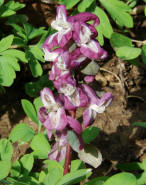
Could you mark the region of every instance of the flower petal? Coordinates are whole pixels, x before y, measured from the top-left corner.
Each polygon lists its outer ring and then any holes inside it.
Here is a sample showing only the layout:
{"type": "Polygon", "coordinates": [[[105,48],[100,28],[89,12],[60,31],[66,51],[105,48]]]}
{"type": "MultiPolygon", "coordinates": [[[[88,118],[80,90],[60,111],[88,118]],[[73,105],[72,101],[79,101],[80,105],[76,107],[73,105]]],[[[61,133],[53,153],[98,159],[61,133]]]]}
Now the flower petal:
{"type": "Polygon", "coordinates": [[[90,101],[90,104],[97,104],[99,102],[99,98],[97,96],[95,92],[92,88],[85,84],[82,84],[81,87],[88,97],[90,101]]]}
{"type": "Polygon", "coordinates": [[[78,22],[85,23],[89,21],[94,21],[93,24],[93,26],[97,26],[100,22],[98,17],[95,15],[91,13],[87,12],[82,12],[84,13],[80,13],[73,16],[70,16],[68,19],[69,22],[78,22]]]}
{"type": "Polygon", "coordinates": [[[62,108],[60,108],[56,111],[58,112],[50,112],[49,114],[49,118],[48,122],[45,122],[44,125],[47,129],[52,130],[59,130],[59,131],[64,129],[65,128],[67,124],[67,120],[65,110],[62,108]]]}
{"type": "Polygon", "coordinates": [[[94,75],[88,75],[84,77],[84,81],[87,83],[90,83],[94,81],[95,77],[94,75]]]}
{"type": "Polygon", "coordinates": [[[69,124],[69,125],[77,134],[81,134],[82,130],[81,124],[75,119],[70,116],[67,116],[67,120],[69,124]]]}
{"type": "Polygon", "coordinates": [[[71,68],[75,68],[79,66],[81,63],[85,61],[87,57],[86,57],[80,52],[80,48],[78,48],[72,52],[71,59],[71,65],[70,63],[71,68]]]}
{"type": "Polygon", "coordinates": [[[83,116],[84,128],[85,128],[90,125],[95,121],[96,117],[96,115],[97,113],[93,110],[89,108],[88,108],[84,111],[83,116]]]}
{"type": "Polygon", "coordinates": [[[43,123],[47,120],[48,117],[47,110],[45,107],[44,107],[40,107],[39,111],[38,112],[38,117],[42,124],[43,123]]]}
{"type": "Polygon", "coordinates": [[[51,105],[52,107],[52,104],[56,104],[54,96],[52,92],[49,88],[43,88],[45,89],[41,90],[40,95],[41,93],[41,98],[42,102],[46,108],[50,108],[51,105]]]}
{"type": "Polygon", "coordinates": [[[80,49],[81,53],[85,55],[87,57],[94,60],[97,59],[95,60],[99,59],[103,59],[106,58],[107,54],[107,52],[102,49],[97,41],[93,40],[89,40],[91,41],[86,44],[82,44],[80,49]]]}

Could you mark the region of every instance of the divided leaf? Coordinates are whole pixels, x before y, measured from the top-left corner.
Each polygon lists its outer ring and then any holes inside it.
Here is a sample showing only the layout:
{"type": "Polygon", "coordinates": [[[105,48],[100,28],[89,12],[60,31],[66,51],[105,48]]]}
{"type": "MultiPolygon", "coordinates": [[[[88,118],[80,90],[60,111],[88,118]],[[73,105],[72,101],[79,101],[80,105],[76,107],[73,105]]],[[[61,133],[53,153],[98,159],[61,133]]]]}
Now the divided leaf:
{"type": "Polygon", "coordinates": [[[61,178],[57,184],[55,185],[68,185],[75,184],[86,178],[86,175],[90,173],[91,173],[91,169],[82,169],[80,170],[74,171],[69,173],[61,178]]]}
{"type": "Polygon", "coordinates": [[[40,134],[35,135],[33,139],[30,144],[30,146],[34,151],[33,153],[35,157],[39,158],[40,159],[44,159],[48,158],[48,155],[51,149],[50,145],[47,139],[44,135],[43,133],[38,133],[40,134]]]}
{"type": "Polygon", "coordinates": [[[111,36],[110,42],[112,47],[116,50],[121,47],[124,46],[128,46],[132,47],[132,43],[131,39],[124,35],[119,33],[115,33],[115,31],[111,36]]]}
{"type": "Polygon", "coordinates": [[[34,160],[33,154],[25,154],[20,160],[20,161],[22,168],[22,174],[25,176],[27,176],[31,170],[33,166],[34,160]]]}
{"type": "Polygon", "coordinates": [[[116,23],[120,26],[124,26],[128,28],[132,28],[133,26],[133,21],[132,16],[128,13],[131,12],[131,8],[125,3],[121,1],[117,0],[99,0],[102,5],[108,12],[116,23]]]}
{"type": "Polygon", "coordinates": [[[105,185],[124,185],[122,184],[127,185],[137,185],[137,181],[135,176],[133,174],[125,172],[120,172],[122,173],[119,173],[115,175],[112,176],[108,179],[107,180],[104,184],[105,185]]]}
{"type": "Polygon", "coordinates": [[[119,47],[116,52],[116,55],[120,58],[126,60],[131,60],[136,58],[140,55],[141,51],[141,49],[140,48],[136,48],[127,46],[122,46],[124,47],[119,47]]]}
{"type": "Polygon", "coordinates": [[[13,164],[11,170],[11,177],[18,177],[20,175],[21,171],[21,165],[19,161],[17,159],[13,164]]]}
{"type": "Polygon", "coordinates": [[[85,12],[88,7],[89,9],[90,5],[96,0],[82,0],[78,6],[79,7],[77,7],[79,12],[85,12]]]}
{"type": "Polygon", "coordinates": [[[66,0],[61,0],[61,2],[60,0],[61,4],[65,4],[65,5],[67,9],[71,9],[73,7],[79,2],[81,1],[79,0],[74,0],[70,1],[66,0]]]}
{"type": "Polygon", "coordinates": [[[100,164],[101,166],[102,160],[102,156],[99,150],[95,146],[89,145],[84,146],[84,149],[81,150],[78,154],[79,158],[84,162],[94,167],[95,168],[97,168],[100,164]]]}
{"type": "Polygon", "coordinates": [[[28,142],[33,138],[34,134],[34,133],[33,129],[26,124],[24,123],[20,123],[16,125],[12,130],[9,136],[9,141],[10,139],[13,143],[17,141],[20,142],[28,142]]]}
{"type": "Polygon", "coordinates": [[[102,33],[106,38],[110,38],[112,33],[113,33],[113,30],[108,17],[106,14],[100,7],[96,6],[96,7],[92,13],[93,13],[99,17],[100,21],[100,23],[97,27],[102,33]]]}
{"type": "Polygon", "coordinates": [[[0,180],[1,180],[8,176],[9,172],[11,168],[11,161],[7,160],[3,160],[5,161],[0,161],[0,169],[2,169],[0,172],[0,180]]]}
{"type": "Polygon", "coordinates": [[[10,35],[6,37],[5,36],[2,40],[1,38],[0,45],[0,53],[8,49],[8,47],[9,49],[13,41],[14,37],[14,35],[10,35]]]}
{"type": "Polygon", "coordinates": [[[86,128],[82,133],[82,138],[85,144],[88,144],[92,141],[97,137],[99,133],[99,129],[96,127],[88,127],[90,128],[86,128]]]}
{"type": "Polygon", "coordinates": [[[26,57],[29,63],[30,68],[33,76],[36,77],[41,76],[43,72],[42,68],[40,64],[33,54],[30,50],[29,50],[24,51],[26,52],[26,57]]]}
{"type": "Polygon", "coordinates": [[[32,103],[29,101],[25,99],[23,99],[22,101],[21,99],[22,106],[24,110],[24,111],[28,117],[30,117],[32,121],[33,121],[37,124],[39,124],[39,122],[37,114],[35,109],[32,103]]]}
{"type": "Polygon", "coordinates": [[[1,139],[0,142],[0,160],[7,160],[11,161],[12,156],[13,152],[13,148],[11,142],[6,139],[1,139]]]}

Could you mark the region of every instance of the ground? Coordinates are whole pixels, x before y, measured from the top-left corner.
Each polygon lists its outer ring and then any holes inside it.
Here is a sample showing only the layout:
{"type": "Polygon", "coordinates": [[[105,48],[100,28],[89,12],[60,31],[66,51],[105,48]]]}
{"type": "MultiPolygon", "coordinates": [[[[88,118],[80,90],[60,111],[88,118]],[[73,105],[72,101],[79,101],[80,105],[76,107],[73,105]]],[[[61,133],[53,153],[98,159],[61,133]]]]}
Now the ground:
{"type": "MultiPolygon", "coordinates": [[[[100,129],[100,133],[94,143],[99,149],[103,156],[103,162],[101,166],[94,171],[93,176],[109,175],[117,172],[114,165],[119,162],[129,162],[140,161],[146,157],[146,144],[145,129],[138,127],[134,127],[132,124],[139,121],[146,122],[146,77],[145,68],[142,66],[137,67],[125,61],[123,61],[114,56],[114,52],[110,49],[109,54],[109,58],[105,61],[98,64],[101,66],[100,71],[97,75],[92,85],[96,91],[112,92],[114,99],[112,103],[103,114],[98,114],[96,121],[94,122],[94,126],[96,126],[100,129]]],[[[6,88],[6,94],[2,94],[0,97],[0,138],[7,137],[14,125],[20,122],[26,123],[30,125],[35,129],[35,124],[30,119],[26,117],[21,106],[21,99],[28,98],[24,91],[24,83],[31,81],[32,76],[27,76],[17,73],[18,78],[10,88],[6,88]]],[[[40,2],[21,0],[21,2],[27,1],[26,8],[20,11],[20,12],[28,15],[30,23],[37,27],[41,26],[45,26],[47,27],[55,16],[55,9],[56,5],[50,5],[40,2]]],[[[131,31],[131,35],[134,39],[145,40],[144,35],[146,28],[146,22],[143,18],[143,14],[135,17],[136,23],[136,27],[131,31]]],[[[14,145],[15,151],[13,158],[13,160],[17,159],[27,150],[27,145],[21,146],[14,145]]],[[[82,109],[77,111],[77,117],[81,116],[83,111],[82,109]]],[[[108,42],[107,42],[104,48],[110,48],[108,42]]]]}

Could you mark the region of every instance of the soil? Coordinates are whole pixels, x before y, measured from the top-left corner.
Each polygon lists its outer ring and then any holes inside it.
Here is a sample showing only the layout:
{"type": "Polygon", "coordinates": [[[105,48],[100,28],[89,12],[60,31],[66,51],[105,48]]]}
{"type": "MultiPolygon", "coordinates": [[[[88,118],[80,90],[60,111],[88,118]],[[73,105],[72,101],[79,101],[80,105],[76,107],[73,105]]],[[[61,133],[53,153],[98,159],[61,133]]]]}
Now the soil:
{"type": "MultiPolygon", "coordinates": [[[[115,164],[123,162],[129,162],[140,161],[146,158],[146,138],[145,136],[146,130],[142,128],[133,126],[133,122],[146,122],[146,78],[145,67],[137,67],[125,61],[118,59],[114,54],[110,47],[108,41],[104,47],[110,48],[109,55],[110,57],[104,62],[100,62],[101,70],[97,75],[94,82],[91,84],[96,91],[112,92],[114,99],[112,103],[103,114],[98,114],[97,118],[93,125],[98,127],[100,129],[100,133],[96,140],[92,143],[98,147],[102,154],[103,158],[103,162],[101,166],[94,170],[93,176],[111,175],[117,172],[115,164]]],[[[14,125],[21,122],[27,123],[36,129],[35,125],[25,114],[21,106],[21,99],[28,98],[24,90],[24,84],[29,81],[31,81],[31,77],[26,77],[17,72],[18,78],[11,87],[5,89],[7,93],[0,95],[0,138],[7,138],[14,125]]],[[[19,12],[28,15],[30,23],[37,27],[43,26],[48,27],[51,21],[55,16],[56,4],[51,5],[38,1],[18,0],[26,3],[26,7],[19,12]]],[[[132,39],[145,40],[146,24],[141,14],[134,18],[137,26],[131,31],[131,35],[132,39]]],[[[25,152],[29,145],[20,145],[22,146],[14,145],[15,153],[12,160],[18,159],[25,152]]],[[[83,110],[79,109],[77,112],[77,118],[82,115],[83,110]]]]}

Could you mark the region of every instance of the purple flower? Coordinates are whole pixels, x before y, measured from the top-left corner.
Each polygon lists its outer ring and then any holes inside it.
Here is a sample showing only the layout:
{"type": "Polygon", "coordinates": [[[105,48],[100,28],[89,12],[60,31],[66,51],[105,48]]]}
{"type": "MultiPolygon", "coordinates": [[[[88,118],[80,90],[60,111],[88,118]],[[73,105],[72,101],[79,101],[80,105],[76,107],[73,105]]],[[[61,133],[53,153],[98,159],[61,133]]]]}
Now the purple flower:
{"type": "Polygon", "coordinates": [[[80,51],[80,48],[78,48],[72,52],[71,57],[71,61],[70,66],[71,68],[75,68],[81,65],[81,63],[85,61],[87,58],[87,57],[83,55],[80,51]]]}
{"type": "Polygon", "coordinates": [[[86,94],[87,93],[84,93],[82,89],[79,87],[78,88],[77,87],[73,93],[69,95],[65,94],[63,95],[64,101],[64,105],[65,109],[69,110],[73,110],[79,107],[86,107],[88,104],[88,98],[86,94]]]}
{"type": "Polygon", "coordinates": [[[41,107],[38,112],[39,119],[43,124],[47,130],[48,132],[48,137],[51,138],[52,132],[52,130],[61,131],[63,131],[66,127],[67,125],[71,128],[78,134],[80,134],[82,130],[82,128],[79,122],[73,118],[72,118],[69,116],[67,116],[65,111],[61,103],[62,101],[59,96],[56,98],[54,98],[52,91],[48,88],[44,88],[41,92],[41,98],[44,105],[44,107],[41,107]]]}
{"type": "Polygon", "coordinates": [[[50,160],[55,160],[59,162],[60,161],[64,159],[66,155],[66,151],[67,139],[67,131],[65,130],[62,132],[57,134],[56,140],[57,140],[53,147],[52,148],[52,149],[48,156],[50,160]]]}
{"type": "MultiPolygon", "coordinates": [[[[51,160],[55,160],[59,162],[65,158],[66,154],[67,137],[67,131],[66,129],[61,132],[56,132],[56,142],[53,146],[51,151],[48,155],[49,159],[51,160]]],[[[79,139],[80,144],[79,149],[80,150],[82,150],[84,146],[83,141],[81,137],[81,133],[77,134],[76,134],[79,139]]],[[[71,122],[74,120],[70,119],[70,123],[71,122]]]]}
{"type": "Polygon", "coordinates": [[[76,22],[85,23],[89,21],[94,21],[93,24],[93,26],[97,26],[100,22],[97,16],[89,12],[82,12],[84,13],[80,13],[76,15],[72,16],[71,15],[68,19],[69,22],[75,23],[76,22]]]}
{"type": "Polygon", "coordinates": [[[77,44],[80,48],[80,52],[85,56],[89,58],[94,60],[97,59],[103,59],[107,57],[107,53],[104,49],[100,47],[99,43],[95,40],[91,39],[92,33],[89,27],[85,24],[81,24],[78,22],[77,21],[74,25],[74,32],[73,37],[77,44]]]}
{"type": "Polygon", "coordinates": [[[84,126],[85,128],[89,125],[93,123],[93,122],[96,118],[97,113],[103,113],[108,105],[110,104],[113,98],[112,94],[110,93],[105,93],[101,98],[101,99],[98,98],[93,90],[94,89],[92,89],[88,86],[84,84],[83,83],[82,87],[88,96],[90,100],[90,102],[87,109],[84,111],[83,116],[84,126]]]}
{"type": "Polygon", "coordinates": [[[84,81],[87,83],[90,83],[94,81],[95,77],[94,75],[88,75],[84,77],[84,81]]]}
{"type": "Polygon", "coordinates": [[[62,47],[63,47],[68,43],[72,36],[72,25],[71,23],[67,21],[67,14],[66,9],[64,5],[61,5],[57,7],[57,13],[56,20],[54,20],[51,24],[52,28],[53,28],[58,31],[58,32],[54,34],[57,40],[59,46],[62,47]]]}

